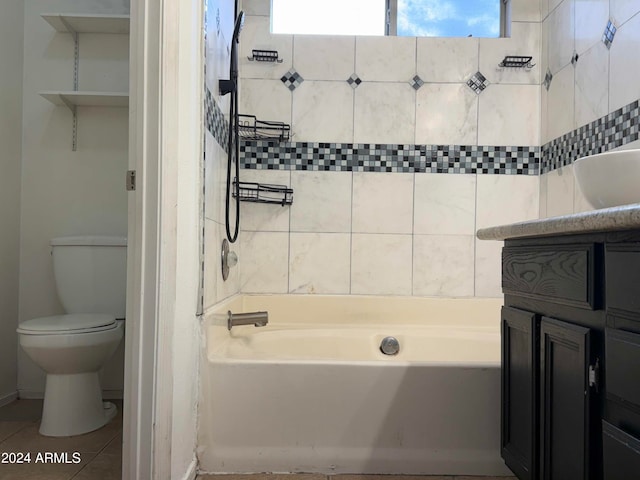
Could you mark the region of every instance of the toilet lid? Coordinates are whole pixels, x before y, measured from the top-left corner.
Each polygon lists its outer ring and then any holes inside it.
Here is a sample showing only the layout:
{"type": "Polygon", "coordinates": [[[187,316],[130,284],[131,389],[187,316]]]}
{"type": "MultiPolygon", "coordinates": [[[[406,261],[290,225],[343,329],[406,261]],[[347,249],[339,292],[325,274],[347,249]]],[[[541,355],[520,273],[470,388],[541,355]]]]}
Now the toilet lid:
{"type": "Polygon", "coordinates": [[[66,314],[32,319],[22,322],[17,330],[20,333],[28,334],[81,333],[106,330],[117,327],[116,321],[114,315],[102,314],[66,314]]]}

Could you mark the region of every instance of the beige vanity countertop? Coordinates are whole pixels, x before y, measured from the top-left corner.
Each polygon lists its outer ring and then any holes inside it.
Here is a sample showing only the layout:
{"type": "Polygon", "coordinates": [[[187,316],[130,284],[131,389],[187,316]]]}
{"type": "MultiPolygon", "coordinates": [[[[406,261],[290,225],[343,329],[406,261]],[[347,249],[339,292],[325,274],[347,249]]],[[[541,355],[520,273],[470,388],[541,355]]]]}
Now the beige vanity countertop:
{"type": "Polygon", "coordinates": [[[640,203],[622,206],[596,210],[580,213],[535,220],[479,229],[476,234],[478,239],[485,240],[503,240],[517,238],[575,234],[579,233],[602,232],[615,231],[640,228],[640,203]]]}

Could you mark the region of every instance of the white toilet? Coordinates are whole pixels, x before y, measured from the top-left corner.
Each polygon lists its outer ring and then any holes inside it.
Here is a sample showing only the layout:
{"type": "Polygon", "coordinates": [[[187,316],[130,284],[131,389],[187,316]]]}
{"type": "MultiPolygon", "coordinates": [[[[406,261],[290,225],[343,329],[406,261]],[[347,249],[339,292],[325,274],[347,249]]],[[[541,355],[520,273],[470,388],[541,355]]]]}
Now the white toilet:
{"type": "Polygon", "coordinates": [[[113,354],[123,337],[124,327],[126,284],[126,237],[76,236],[51,239],[54,272],[58,296],[67,314],[32,319],[22,322],[17,330],[20,344],[28,356],[47,373],[44,403],[40,430],[41,435],[58,437],[83,434],[100,428],[112,419],[117,412],[114,404],[102,401],[102,393],[98,373],[113,354]]]}

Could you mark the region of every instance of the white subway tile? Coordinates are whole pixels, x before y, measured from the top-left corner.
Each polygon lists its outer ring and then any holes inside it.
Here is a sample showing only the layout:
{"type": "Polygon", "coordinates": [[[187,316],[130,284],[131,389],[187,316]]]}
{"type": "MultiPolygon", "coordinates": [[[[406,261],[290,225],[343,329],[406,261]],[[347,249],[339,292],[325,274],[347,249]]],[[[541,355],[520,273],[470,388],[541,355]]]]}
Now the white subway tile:
{"type": "Polygon", "coordinates": [[[575,122],[574,117],[574,106],[575,98],[574,94],[575,84],[575,68],[570,64],[554,75],[547,96],[547,132],[549,139],[554,139],[574,129],[575,122]]]}
{"type": "Polygon", "coordinates": [[[640,83],[638,79],[640,75],[640,55],[638,55],[638,47],[640,43],[640,15],[637,15],[618,29],[610,50],[610,85],[609,110],[613,111],[640,98],[640,83]]]}
{"type": "MultiPolygon", "coordinates": [[[[584,1],[578,0],[575,4],[575,22],[576,26],[575,33],[575,47],[576,51],[580,56],[596,44],[602,44],[602,38],[605,27],[609,19],[609,0],[594,0],[584,1]]],[[[582,57],[580,57],[578,66],[582,60],[582,57]]]]}
{"type": "Polygon", "coordinates": [[[537,0],[511,0],[511,19],[515,22],[540,22],[541,18],[541,1],[537,0]]]}
{"type": "Polygon", "coordinates": [[[391,143],[410,144],[414,143],[415,127],[415,112],[416,92],[407,81],[403,83],[372,83],[364,82],[355,90],[354,137],[354,143],[391,143]]]}
{"type": "Polygon", "coordinates": [[[411,295],[412,287],[412,235],[399,235],[353,234],[351,253],[352,258],[351,273],[351,294],[388,295],[411,295]]]}
{"type": "Polygon", "coordinates": [[[238,265],[240,273],[240,288],[243,293],[288,293],[289,235],[290,234],[277,232],[240,232],[240,251],[238,265]]]}
{"type": "Polygon", "coordinates": [[[563,1],[567,1],[565,0],[547,0],[548,5],[548,9],[549,13],[552,13],[563,1]]]}
{"type": "Polygon", "coordinates": [[[551,0],[541,0],[541,5],[540,3],[541,9],[541,17],[543,20],[546,19],[549,13],[549,1],[551,0]]]}
{"type": "Polygon", "coordinates": [[[291,184],[294,191],[294,201],[291,207],[291,232],[351,232],[351,224],[352,173],[348,172],[327,172],[293,171],[291,175],[291,184]]]}
{"type": "Polygon", "coordinates": [[[409,82],[416,72],[416,37],[383,36],[379,37],[371,36],[357,36],[356,41],[356,66],[355,71],[363,81],[390,82],[409,82]]]}
{"type": "Polygon", "coordinates": [[[295,35],[294,40],[294,68],[307,80],[332,80],[345,82],[355,71],[355,37],[351,36],[305,35],[295,35]]]}
{"type": "Polygon", "coordinates": [[[274,35],[270,33],[270,18],[266,16],[247,16],[240,36],[239,55],[240,74],[242,78],[279,79],[293,66],[293,36],[281,34],[274,35]],[[273,62],[265,62],[248,60],[254,50],[274,50],[278,52],[279,58],[283,59],[283,63],[273,62]]]}
{"type": "Polygon", "coordinates": [[[553,11],[549,14],[549,67],[554,75],[564,67],[570,64],[574,49],[575,39],[574,0],[563,0],[561,4],[553,11]]]}
{"type": "Polygon", "coordinates": [[[218,301],[218,282],[222,280],[220,272],[220,246],[218,242],[219,237],[218,230],[219,225],[210,219],[205,219],[205,223],[204,227],[205,231],[204,260],[204,293],[204,299],[203,306],[205,310],[215,305],[218,301]]]}
{"type": "Polygon", "coordinates": [[[420,173],[415,175],[414,230],[414,234],[471,235],[475,234],[475,213],[476,175],[464,175],[420,173]]]}
{"type": "Polygon", "coordinates": [[[523,84],[539,85],[541,72],[539,55],[541,42],[541,26],[539,22],[513,22],[511,26],[511,38],[480,38],[479,61],[479,71],[492,83],[523,84]],[[515,56],[532,56],[533,69],[520,68],[509,68],[499,67],[500,62],[508,55],[515,56]]]}
{"type": "Polygon", "coordinates": [[[547,218],[547,193],[548,189],[547,187],[548,183],[547,179],[549,174],[545,173],[539,177],[540,181],[539,196],[539,218],[547,218]]]}
{"type": "Polygon", "coordinates": [[[549,97],[549,93],[545,87],[541,85],[540,94],[540,133],[541,145],[544,145],[554,138],[550,137],[549,125],[548,109],[549,97]]]}
{"type": "Polygon", "coordinates": [[[479,95],[478,145],[539,145],[540,139],[540,121],[539,117],[540,103],[540,85],[490,85],[479,95]]]}
{"type": "Polygon", "coordinates": [[[248,15],[254,15],[269,16],[271,12],[270,0],[242,0],[242,4],[241,9],[248,15]]]}
{"type": "Polygon", "coordinates": [[[305,81],[293,92],[293,111],[292,128],[296,142],[334,142],[353,143],[353,131],[354,91],[346,81],[305,81]]]}
{"type": "Polygon", "coordinates": [[[608,103],[609,91],[609,51],[602,42],[598,42],[592,48],[581,55],[579,60],[575,67],[575,114],[574,129],[587,124],[609,113],[608,103]]]}
{"type": "Polygon", "coordinates": [[[413,270],[413,295],[462,297],[474,295],[474,236],[414,235],[413,270]]]}
{"type": "Polygon", "coordinates": [[[217,153],[215,149],[216,143],[215,139],[209,131],[205,131],[205,174],[204,178],[205,204],[205,218],[218,221],[219,212],[218,195],[218,191],[219,165],[222,159],[218,157],[217,153]]]}
{"type": "Polygon", "coordinates": [[[464,82],[467,77],[478,70],[478,52],[479,38],[452,38],[424,37],[417,39],[417,73],[424,82],[464,82]]]}
{"type": "Polygon", "coordinates": [[[501,255],[503,244],[501,241],[488,241],[476,240],[475,275],[475,296],[480,297],[502,297],[501,278],[501,255]]]}
{"type": "Polygon", "coordinates": [[[543,82],[549,66],[549,26],[550,22],[549,19],[545,19],[541,25],[541,37],[540,64],[540,82],[543,82]]]}
{"type": "Polygon", "coordinates": [[[473,145],[477,144],[478,95],[465,84],[425,84],[416,92],[416,129],[415,144],[473,145]]]}
{"type": "Polygon", "coordinates": [[[360,233],[412,233],[413,209],[413,183],[414,175],[407,173],[374,173],[354,172],[353,177],[353,212],[352,231],[360,233]]]}
{"type": "Polygon", "coordinates": [[[321,233],[292,233],[290,237],[289,293],[318,294],[348,294],[350,289],[350,271],[351,235],[347,233],[343,234],[321,233]]]}
{"type": "Polygon", "coordinates": [[[477,205],[476,228],[482,228],[535,219],[539,217],[539,176],[513,175],[477,175],[477,205]]]}
{"type": "Polygon", "coordinates": [[[206,33],[206,40],[204,45],[205,51],[205,83],[211,92],[217,93],[218,89],[217,82],[218,77],[217,70],[217,45],[218,39],[215,21],[215,12],[207,12],[206,33]]]}
{"type": "Polygon", "coordinates": [[[622,25],[634,16],[640,11],[640,5],[637,0],[610,0],[610,4],[611,14],[618,24],[618,25],[622,25]]]}
{"type": "Polygon", "coordinates": [[[574,209],[574,178],[572,166],[566,166],[555,170],[547,174],[547,216],[551,217],[573,213],[574,209]]]}
{"type": "Polygon", "coordinates": [[[254,115],[260,120],[285,122],[284,123],[291,124],[291,116],[292,94],[290,90],[279,80],[241,79],[240,84],[239,107],[239,112],[242,114],[254,115]]]}

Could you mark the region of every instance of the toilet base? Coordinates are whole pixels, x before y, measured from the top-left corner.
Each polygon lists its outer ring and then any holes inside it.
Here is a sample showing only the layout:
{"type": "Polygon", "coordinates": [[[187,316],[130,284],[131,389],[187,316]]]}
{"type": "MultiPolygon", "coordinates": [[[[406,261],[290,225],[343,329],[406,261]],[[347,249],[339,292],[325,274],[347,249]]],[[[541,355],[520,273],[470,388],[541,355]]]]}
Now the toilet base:
{"type": "Polygon", "coordinates": [[[60,437],[84,434],[100,428],[110,421],[116,415],[117,407],[111,403],[103,402],[98,372],[70,374],[47,374],[42,419],[39,431],[43,436],[60,437]]]}

